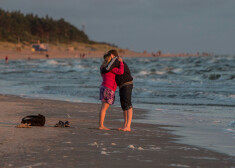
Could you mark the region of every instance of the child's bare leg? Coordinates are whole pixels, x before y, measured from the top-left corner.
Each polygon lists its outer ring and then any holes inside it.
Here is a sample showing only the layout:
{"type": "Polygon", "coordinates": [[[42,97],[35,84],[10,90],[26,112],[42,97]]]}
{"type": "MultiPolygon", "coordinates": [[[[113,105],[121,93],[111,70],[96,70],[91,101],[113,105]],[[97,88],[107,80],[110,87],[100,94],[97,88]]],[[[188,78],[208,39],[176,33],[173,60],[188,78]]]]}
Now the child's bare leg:
{"type": "Polygon", "coordinates": [[[110,129],[104,126],[104,121],[106,113],[107,108],[108,110],[109,104],[108,103],[102,102],[101,111],[100,109],[99,118],[99,129],[102,130],[108,130],[110,129]]]}
{"type": "Polygon", "coordinates": [[[123,131],[131,131],[131,125],[133,113],[133,108],[131,108],[127,110],[127,122],[126,126],[121,130],[123,131]]]}

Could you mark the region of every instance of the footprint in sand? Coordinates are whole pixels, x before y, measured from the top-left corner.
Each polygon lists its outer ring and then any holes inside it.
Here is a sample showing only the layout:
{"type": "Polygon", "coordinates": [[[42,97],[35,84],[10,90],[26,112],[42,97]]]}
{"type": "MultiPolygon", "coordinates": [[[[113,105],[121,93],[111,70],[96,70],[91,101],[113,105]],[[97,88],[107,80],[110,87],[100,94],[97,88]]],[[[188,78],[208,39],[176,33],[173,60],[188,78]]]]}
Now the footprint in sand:
{"type": "Polygon", "coordinates": [[[70,141],[66,142],[62,142],[66,144],[71,144],[73,142],[68,142],[70,141]]]}
{"type": "Polygon", "coordinates": [[[162,149],[159,147],[150,147],[149,150],[156,151],[160,151],[162,149]]]}
{"type": "Polygon", "coordinates": [[[116,146],[118,144],[114,143],[111,143],[112,146],[116,146]]]}
{"type": "Polygon", "coordinates": [[[92,143],[88,144],[90,146],[94,146],[98,147],[99,146],[97,142],[92,143]]]}
{"type": "Polygon", "coordinates": [[[101,154],[104,155],[110,155],[105,151],[101,151],[101,154]]]}
{"type": "Polygon", "coordinates": [[[185,168],[189,168],[191,166],[186,165],[176,164],[170,164],[170,166],[175,167],[185,168]]]}
{"type": "Polygon", "coordinates": [[[135,149],[134,145],[130,145],[127,147],[134,150],[135,149]]]}
{"type": "Polygon", "coordinates": [[[144,149],[142,147],[138,147],[138,150],[143,151],[144,149]]]}

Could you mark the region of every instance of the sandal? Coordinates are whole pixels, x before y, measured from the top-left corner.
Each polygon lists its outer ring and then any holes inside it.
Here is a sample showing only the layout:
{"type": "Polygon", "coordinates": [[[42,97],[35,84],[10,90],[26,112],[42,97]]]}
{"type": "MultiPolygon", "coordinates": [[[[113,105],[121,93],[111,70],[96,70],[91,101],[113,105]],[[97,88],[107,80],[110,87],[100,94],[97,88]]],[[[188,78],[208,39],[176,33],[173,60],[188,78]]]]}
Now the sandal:
{"type": "Polygon", "coordinates": [[[66,127],[70,127],[69,121],[65,121],[64,126],[66,127]]]}
{"type": "Polygon", "coordinates": [[[59,121],[56,125],[55,123],[55,127],[64,127],[65,125],[65,123],[61,121],[59,121]]]}

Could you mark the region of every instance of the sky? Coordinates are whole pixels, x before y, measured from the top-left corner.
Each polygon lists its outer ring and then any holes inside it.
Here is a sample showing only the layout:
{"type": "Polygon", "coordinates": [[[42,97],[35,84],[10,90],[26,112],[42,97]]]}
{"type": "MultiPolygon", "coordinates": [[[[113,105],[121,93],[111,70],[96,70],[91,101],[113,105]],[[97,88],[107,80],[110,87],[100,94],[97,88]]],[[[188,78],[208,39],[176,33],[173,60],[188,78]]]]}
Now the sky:
{"type": "Polygon", "coordinates": [[[43,17],[47,15],[56,19],[63,18],[81,30],[83,25],[85,25],[85,32],[91,40],[102,42],[106,42],[117,45],[122,48],[127,48],[135,51],[142,52],[145,50],[149,52],[156,52],[160,50],[164,53],[187,53],[206,52],[218,54],[231,54],[235,55],[235,0],[65,0],[0,0],[0,8],[10,11],[20,10],[23,13],[33,13],[43,17]]]}

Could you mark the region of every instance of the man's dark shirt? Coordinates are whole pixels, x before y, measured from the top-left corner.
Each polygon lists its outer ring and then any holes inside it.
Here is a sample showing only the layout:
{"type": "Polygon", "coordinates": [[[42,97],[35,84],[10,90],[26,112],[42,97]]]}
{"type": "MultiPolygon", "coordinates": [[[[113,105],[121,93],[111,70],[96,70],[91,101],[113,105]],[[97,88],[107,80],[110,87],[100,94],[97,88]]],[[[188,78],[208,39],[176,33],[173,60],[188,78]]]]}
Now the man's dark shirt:
{"type": "MultiPolygon", "coordinates": [[[[124,71],[123,75],[116,75],[115,80],[118,86],[119,86],[127,82],[133,81],[133,76],[132,78],[131,73],[128,66],[125,62],[123,62],[124,64],[124,71]]],[[[119,67],[119,63],[120,63],[117,58],[116,56],[113,61],[109,62],[111,63],[105,67],[101,69],[101,73],[106,73],[110,71],[115,67],[119,67]]]]}

